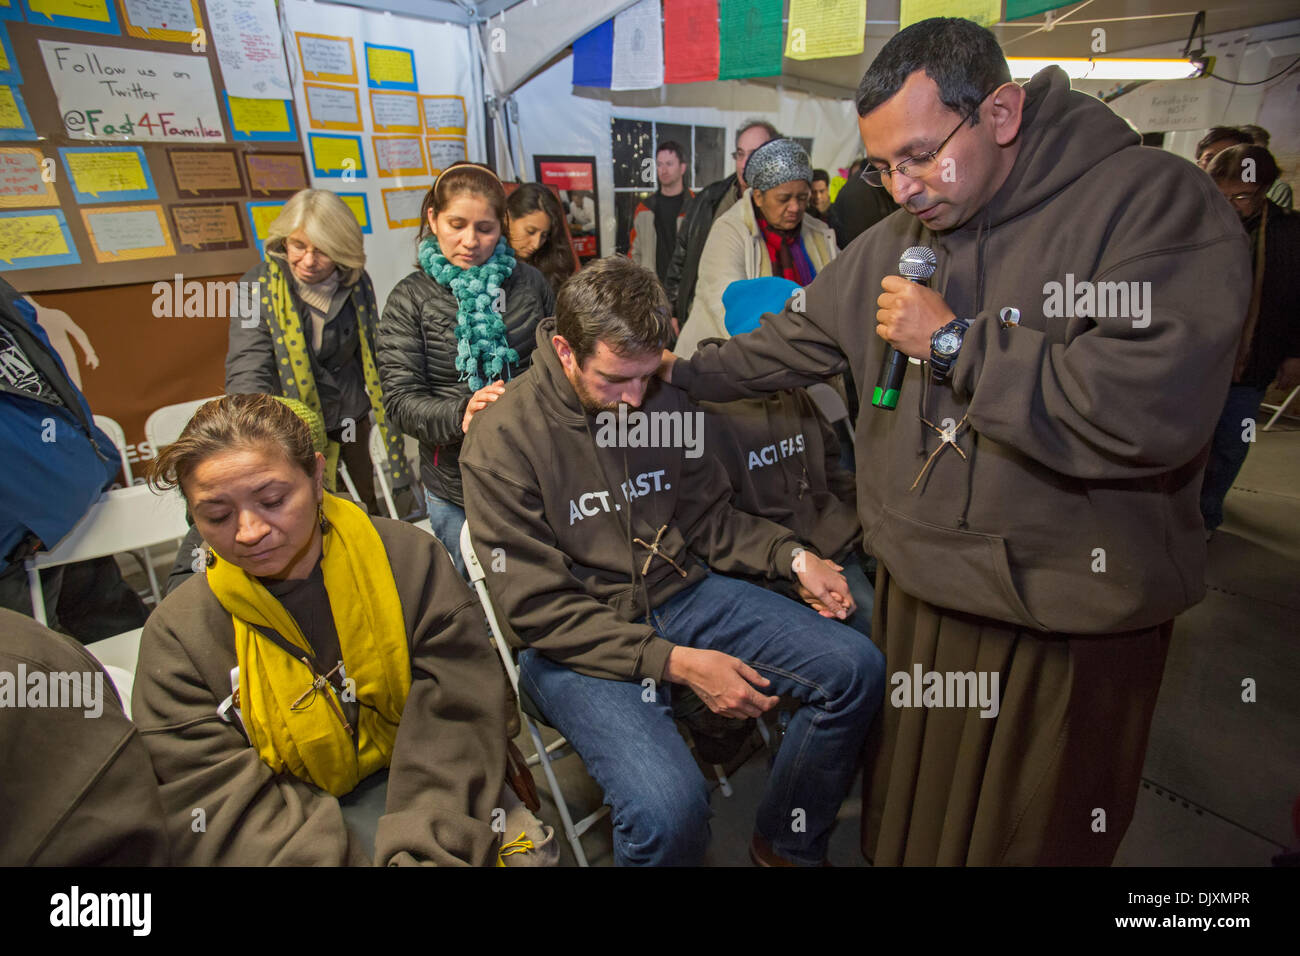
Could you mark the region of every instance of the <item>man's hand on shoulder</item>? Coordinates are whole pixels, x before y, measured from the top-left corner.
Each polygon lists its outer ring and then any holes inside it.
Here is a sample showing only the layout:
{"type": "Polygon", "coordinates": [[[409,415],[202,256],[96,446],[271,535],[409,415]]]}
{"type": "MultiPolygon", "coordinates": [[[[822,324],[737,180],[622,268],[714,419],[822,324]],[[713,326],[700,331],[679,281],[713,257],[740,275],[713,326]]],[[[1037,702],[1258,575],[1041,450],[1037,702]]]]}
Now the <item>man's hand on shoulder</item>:
{"type": "Polygon", "coordinates": [[[754,688],[768,686],[771,682],[739,659],[721,652],[687,647],[678,645],[670,651],[664,674],[668,681],[687,684],[712,711],[723,716],[740,719],[758,716],[776,705],[779,697],[762,695],[754,688]]]}

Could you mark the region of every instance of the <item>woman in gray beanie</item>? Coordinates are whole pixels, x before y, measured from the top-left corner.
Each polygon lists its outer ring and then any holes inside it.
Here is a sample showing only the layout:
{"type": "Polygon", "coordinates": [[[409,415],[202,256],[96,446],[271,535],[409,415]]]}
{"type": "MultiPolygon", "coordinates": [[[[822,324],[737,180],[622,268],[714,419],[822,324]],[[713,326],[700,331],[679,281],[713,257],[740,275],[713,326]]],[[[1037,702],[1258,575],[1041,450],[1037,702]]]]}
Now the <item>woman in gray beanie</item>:
{"type": "Polygon", "coordinates": [[[838,253],[832,229],[814,217],[805,215],[811,194],[812,167],[806,150],[792,139],[777,138],[757,147],[746,162],[744,177],[749,187],[739,201],[714,222],[700,258],[698,285],[690,314],[674,350],[681,357],[690,357],[704,338],[727,338],[721,294],[733,281],[768,276],[784,277],[806,286],[838,253]]]}

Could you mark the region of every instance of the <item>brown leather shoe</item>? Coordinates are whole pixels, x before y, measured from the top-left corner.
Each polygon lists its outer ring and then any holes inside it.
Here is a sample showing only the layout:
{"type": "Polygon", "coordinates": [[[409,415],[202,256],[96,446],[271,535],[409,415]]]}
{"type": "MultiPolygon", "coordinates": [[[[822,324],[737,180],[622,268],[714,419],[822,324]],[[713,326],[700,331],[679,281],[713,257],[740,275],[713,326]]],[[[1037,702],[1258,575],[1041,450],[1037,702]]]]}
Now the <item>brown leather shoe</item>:
{"type": "MultiPolygon", "coordinates": [[[[756,867],[805,867],[806,865],[791,861],[777,854],[767,840],[755,832],[752,837],[749,852],[751,860],[756,867]]],[[[831,864],[824,860],[818,866],[830,868],[831,864]]]]}

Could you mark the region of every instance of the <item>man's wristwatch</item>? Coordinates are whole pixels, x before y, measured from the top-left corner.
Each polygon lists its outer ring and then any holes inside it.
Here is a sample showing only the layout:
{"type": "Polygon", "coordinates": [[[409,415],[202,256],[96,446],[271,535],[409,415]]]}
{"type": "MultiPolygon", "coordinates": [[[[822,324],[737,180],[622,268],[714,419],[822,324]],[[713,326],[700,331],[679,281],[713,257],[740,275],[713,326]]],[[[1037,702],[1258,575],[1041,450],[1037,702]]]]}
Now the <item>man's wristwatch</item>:
{"type": "Polygon", "coordinates": [[[961,348],[965,331],[970,327],[970,320],[955,318],[935,332],[931,339],[930,365],[933,378],[936,383],[942,383],[947,380],[961,348]]]}

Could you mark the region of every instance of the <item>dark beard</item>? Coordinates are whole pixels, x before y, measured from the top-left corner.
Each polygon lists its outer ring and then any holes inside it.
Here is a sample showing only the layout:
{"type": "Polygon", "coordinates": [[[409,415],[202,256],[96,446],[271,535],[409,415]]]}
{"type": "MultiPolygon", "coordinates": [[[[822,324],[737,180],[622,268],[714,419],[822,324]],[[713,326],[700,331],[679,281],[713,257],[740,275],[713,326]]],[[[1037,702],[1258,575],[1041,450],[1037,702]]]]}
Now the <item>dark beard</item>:
{"type": "Polygon", "coordinates": [[[589,393],[579,381],[572,381],[571,383],[585,412],[590,415],[594,415],[608,411],[617,411],[620,402],[602,403],[589,393]]]}

